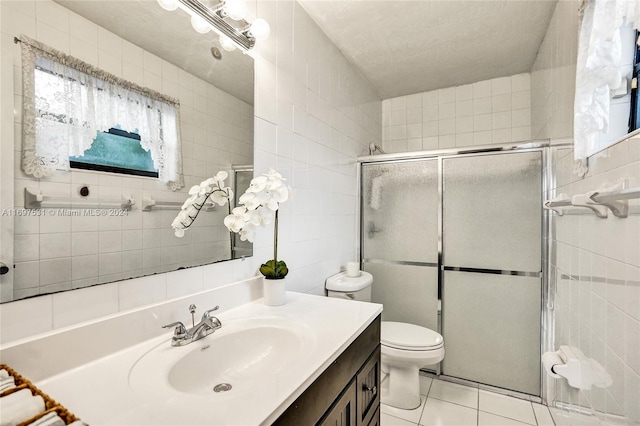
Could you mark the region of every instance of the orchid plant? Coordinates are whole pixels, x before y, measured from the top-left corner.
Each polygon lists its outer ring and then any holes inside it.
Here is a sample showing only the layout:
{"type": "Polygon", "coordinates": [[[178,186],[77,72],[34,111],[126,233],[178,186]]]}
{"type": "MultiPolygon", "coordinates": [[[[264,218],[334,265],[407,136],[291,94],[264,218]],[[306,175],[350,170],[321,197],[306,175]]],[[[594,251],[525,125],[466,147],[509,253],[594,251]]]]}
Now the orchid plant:
{"type": "Polygon", "coordinates": [[[225,226],[231,231],[239,234],[241,240],[253,242],[257,226],[269,225],[273,220],[274,226],[274,254],[272,259],[261,265],[260,272],[268,279],[282,279],[287,275],[288,269],[285,262],[277,259],[278,231],[278,214],[280,204],[289,199],[291,188],[285,185],[286,180],[272,168],[267,174],[253,178],[249,187],[239,199],[239,203],[224,220],[225,226]]]}
{"type": "Polygon", "coordinates": [[[192,187],[189,191],[190,196],[183,205],[180,212],[172,223],[176,237],[183,237],[186,229],[192,225],[199,213],[206,204],[208,200],[220,206],[228,205],[230,210],[230,201],[233,196],[233,192],[230,187],[224,187],[224,180],[228,178],[228,173],[224,171],[220,171],[213,177],[207,179],[199,184],[192,187]]]}

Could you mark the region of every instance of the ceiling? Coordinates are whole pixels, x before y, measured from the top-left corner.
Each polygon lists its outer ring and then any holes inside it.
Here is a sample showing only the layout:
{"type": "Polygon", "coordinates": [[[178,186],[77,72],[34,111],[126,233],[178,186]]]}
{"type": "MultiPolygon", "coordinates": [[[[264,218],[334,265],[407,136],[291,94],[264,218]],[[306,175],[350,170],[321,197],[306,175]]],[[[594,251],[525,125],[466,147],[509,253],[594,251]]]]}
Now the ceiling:
{"type": "Polygon", "coordinates": [[[388,0],[297,0],[331,40],[374,86],[382,99],[466,84],[484,80],[526,72],[530,72],[552,16],[557,0],[416,0],[410,1],[388,0]]]}
{"type": "Polygon", "coordinates": [[[217,38],[212,32],[201,37],[194,31],[186,14],[179,10],[171,12],[162,9],[156,1],[144,0],[104,0],[98,1],[76,0],[54,0],[58,3],[140,47],[206,81],[244,101],[253,105],[253,58],[236,51],[228,52],[221,49],[217,38]],[[221,60],[214,59],[210,51],[213,46],[218,47],[223,55],[221,60]]]}
{"type": "MultiPolygon", "coordinates": [[[[558,0],[298,0],[324,32],[373,85],[382,99],[471,83],[530,71],[558,0]]],[[[211,34],[199,36],[194,32],[185,13],[181,11],[167,12],[151,0],[54,0],[64,6],[141,47],[253,105],[253,59],[236,51],[230,52],[222,51],[223,61],[214,60],[209,49],[213,46],[220,47],[216,37],[211,34]]]]}

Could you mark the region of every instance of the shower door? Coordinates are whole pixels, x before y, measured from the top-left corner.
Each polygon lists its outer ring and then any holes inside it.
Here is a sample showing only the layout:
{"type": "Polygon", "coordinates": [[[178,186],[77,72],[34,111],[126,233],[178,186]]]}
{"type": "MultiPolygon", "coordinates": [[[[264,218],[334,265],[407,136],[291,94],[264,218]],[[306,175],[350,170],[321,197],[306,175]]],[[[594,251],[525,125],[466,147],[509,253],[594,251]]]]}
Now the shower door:
{"type": "Polygon", "coordinates": [[[361,164],[361,255],[364,269],[373,274],[372,300],[384,305],[383,320],[409,322],[443,333],[446,353],[440,372],[445,375],[536,396],[540,396],[540,375],[542,204],[542,150],[524,150],[435,156],[428,158],[367,163],[361,164]]]}
{"type": "Polygon", "coordinates": [[[363,269],[373,274],[372,301],[384,304],[383,320],[413,323],[436,330],[438,319],[438,161],[434,158],[399,162],[362,164],[361,235],[363,269]]]}
{"type": "Polygon", "coordinates": [[[443,303],[442,328],[446,351],[442,367],[443,374],[533,395],[540,395],[540,349],[542,241],[542,152],[530,152],[466,156],[443,159],[443,215],[442,299],[443,303]]]}

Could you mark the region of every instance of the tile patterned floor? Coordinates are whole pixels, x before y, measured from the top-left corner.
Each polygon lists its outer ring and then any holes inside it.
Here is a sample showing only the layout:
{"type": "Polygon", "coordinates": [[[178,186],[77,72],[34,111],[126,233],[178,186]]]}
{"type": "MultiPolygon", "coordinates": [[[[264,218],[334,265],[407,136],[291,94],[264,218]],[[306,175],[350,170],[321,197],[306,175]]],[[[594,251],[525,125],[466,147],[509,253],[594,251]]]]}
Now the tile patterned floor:
{"type": "Polygon", "coordinates": [[[434,379],[421,375],[420,379],[421,397],[421,406],[413,410],[401,410],[382,404],[381,409],[381,426],[496,426],[554,426],[554,422],[546,406],[462,385],[434,379]]]}

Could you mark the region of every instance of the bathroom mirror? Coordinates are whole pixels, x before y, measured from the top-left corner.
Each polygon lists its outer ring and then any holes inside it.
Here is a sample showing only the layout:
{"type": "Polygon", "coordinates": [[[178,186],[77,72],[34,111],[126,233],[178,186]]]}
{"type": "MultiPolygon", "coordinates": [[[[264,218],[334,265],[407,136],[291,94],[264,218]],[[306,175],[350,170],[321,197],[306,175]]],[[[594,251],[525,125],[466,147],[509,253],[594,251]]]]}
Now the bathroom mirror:
{"type": "MultiPolygon", "coordinates": [[[[1,93],[14,99],[14,123],[1,123],[14,128],[14,152],[13,259],[1,259],[14,265],[12,271],[2,277],[1,302],[68,290],[252,255],[252,247],[245,245],[234,251],[232,237],[222,223],[228,206],[204,209],[182,239],[175,237],[171,225],[192,187],[223,169],[230,174],[225,184],[242,193],[247,173],[252,173],[253,155],[253,58],[238,51],[224,51],[214,33],[200,34],[194,31],[186,12],[163,10],[156,1],[144,0],[113,1],[39,0],[35,1],[5,1],[1,2],[3,20],[18,22],[11,37],[25,35],[132,82],[178,99],[180,103],[180,115],[184,188],[173,192],[153,177],[74,169],[56,172],[50,177],[36,179],[20,169],[21,129],[21,103],[20,44],[13,45],[13,83],[16,93],[1,93]],[[25,190],[42,195],[51,207],[42,208],[37,215],[25,208],[25,190]],[[131,210],[108,204],[123,197],[134,201],[131,210]]],[[[10,150],[9,142],[2,141],[3,154],[10,150]]],[[[3,178],[3,188],[12,185],[3,178]]],[[[5,26],[2,39],[9,34],[5,26]]]]}

